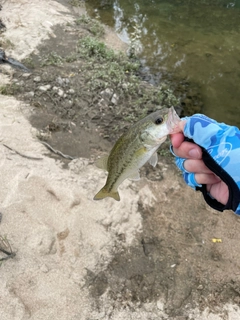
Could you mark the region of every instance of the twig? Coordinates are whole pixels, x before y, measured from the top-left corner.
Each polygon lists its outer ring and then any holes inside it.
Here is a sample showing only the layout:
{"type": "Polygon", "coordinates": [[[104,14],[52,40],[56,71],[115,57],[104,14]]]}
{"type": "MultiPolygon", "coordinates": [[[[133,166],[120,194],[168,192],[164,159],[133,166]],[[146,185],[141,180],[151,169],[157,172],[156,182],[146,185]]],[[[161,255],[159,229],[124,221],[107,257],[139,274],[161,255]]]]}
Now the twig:
{"type": "Polygon", "coordinates": [[[63,154],[61,151],[57,150],[56,150],[47,143],[42,141],[41,143],[46,146],[49,150],[58,155],[62,156],[64,158],[72,160],[77,159],[74,157],[72,157],[68,155],[63,154]]]}
{"type": "Polygon", "coordinates": [[[2,145],[4,146],[10,150],[23,157],[28,159],[35,160],[43,160],[43,158],[33,157],[25,155],[10,147],[5,144],[2,145]]]}
{"type": "Polygon", "coordinates": [[[1,258],[0,257],[0,261],[4,261],[10,259],[8,258],[12,258],[16,256],[16,253],[12,251],[11,245],[10,245],[8,240],[7,239],[2,237],[1,235],[0,237],[0,251],[7,255],[7,257],[1,258]],[[10,250],[8,251],[6,250],[1,247],[3,246],[8,249],[10,250]]]}

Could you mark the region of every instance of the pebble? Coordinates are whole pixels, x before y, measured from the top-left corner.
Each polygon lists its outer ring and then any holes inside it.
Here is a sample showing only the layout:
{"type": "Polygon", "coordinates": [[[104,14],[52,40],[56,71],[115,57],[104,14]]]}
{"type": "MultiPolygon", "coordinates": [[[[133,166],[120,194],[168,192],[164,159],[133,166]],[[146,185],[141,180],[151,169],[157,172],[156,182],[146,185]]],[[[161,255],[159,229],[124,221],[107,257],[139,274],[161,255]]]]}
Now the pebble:
{"type": "Polygon", "coordinates": [[[103,99],[100,99],[99,103],[98,101],[98,106],[100,107],[104,107],[103,108],[108,106],[108,105],[105,99],[101,98],[103,99]]]}
{"type": "Polygon", "coordinates": [[[120,97],[116,94],[113,94],[111,101],[111,103],[114,103],[112,104],[117,105],[119,98],[120,97]]]}
{"type": "Polygon", "coordinates": [[[33,91],[29,91],[31,92],[28,92],[24,95],[27,97],[34,97],[34,95],[35,95],[33,91]]]}
{"type": "Polygon", "coordinates": [[[100,93],[103,99],[106,100],[110,100],[113,95],[113,90],[109,88],[106,89],[102,91],[100,92],[102,93],[100,93]]]}
{"type": "Polygon", "coordinates": [[[127,90],[130,85],[130,83],[123,83],[122,86],[122,88],[126,90],[126,88],[127,90]]]}
{"type": "Polygon", "coordinates": [[[31,73],[26,73],[22,74],[22,77],[26,78],[30,77],[31,73]]]}
{"type": "Polygon", "coordinates": [[[69,83],[70,82],[69,79],[65,78],[58,77],[56,80],[56,81],[59,85],[64,86],[64,85],[69,83]]]}
{"type": "Polygon", "coordinates": [[[40,76],[36,76],[33,80],[35,82],[40,82],[41,81],[41,77],[40,76]]]}
{"type": "Polygon", "coordinates": [[[37,88],[41,91],[47,91],[51,89],[51,85],[50,84],[43,86],[39,86],[39,88],[37,88]]]}
{"type": "Polygon", "coordinates": [[[56,80],[57,83],[61,85],[63,85],[64,81],[61,77],[58,77],[56,80]]]}
{"type": "Polygon", "coordinates": [[[164,303],[162,301],[158,300],[157,302],[157,306],[158,310],[163,311],[164,309],[164,303]]]}
{"type": "Polygon", "coordinates": [[[70,94],[74,94],[75,92],[75,90],[73,89],[69,89],[68,92],[70,94]]]}
{"type": "Polygon", "coordinates": [[[65,96],[64,95],[64,91],[62,89],[58,89],[58,95],[61,97],[65,96]]]}

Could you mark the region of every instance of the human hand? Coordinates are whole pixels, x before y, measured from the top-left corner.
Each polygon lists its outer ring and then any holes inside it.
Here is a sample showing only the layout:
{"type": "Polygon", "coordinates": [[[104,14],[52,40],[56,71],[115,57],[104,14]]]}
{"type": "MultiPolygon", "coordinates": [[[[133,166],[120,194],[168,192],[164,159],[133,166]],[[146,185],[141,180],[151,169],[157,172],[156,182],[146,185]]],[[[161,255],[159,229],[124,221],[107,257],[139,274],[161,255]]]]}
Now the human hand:
{"type": "Polygon", "coordinates": [[[183,119],[180,124],[183,133],[178,133],[171,136],[172,146],[172,150],[176,157],[176,164],[183,172],[183,177],[187,184],[197,190],[202,191],[205,199],[209,205],[218,210],[222,211],[226,209],[233,209],[236,213],[240,214],[240,193],[239,189],[240,185],[240,131],[238,128],[219,123],[203,115],[197,114],[191,117],[183,119]],[[193,142],[185,141],[185,136],[193,140],[193,142]]]}

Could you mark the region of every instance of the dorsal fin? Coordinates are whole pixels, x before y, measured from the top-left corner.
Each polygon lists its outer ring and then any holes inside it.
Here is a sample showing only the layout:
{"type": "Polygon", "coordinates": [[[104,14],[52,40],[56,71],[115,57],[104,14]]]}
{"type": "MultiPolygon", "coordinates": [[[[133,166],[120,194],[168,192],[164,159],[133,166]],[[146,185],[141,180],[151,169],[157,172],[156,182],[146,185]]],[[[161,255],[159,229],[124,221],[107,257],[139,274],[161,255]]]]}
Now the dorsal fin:
{"type": "Polygon", "coordinates": [[[107,155],[103,155],[103,156],[95,161],[95,164],[97,167],[106,171],[108,171],[107,167],[108,159],[109,156],[107,155]]]}

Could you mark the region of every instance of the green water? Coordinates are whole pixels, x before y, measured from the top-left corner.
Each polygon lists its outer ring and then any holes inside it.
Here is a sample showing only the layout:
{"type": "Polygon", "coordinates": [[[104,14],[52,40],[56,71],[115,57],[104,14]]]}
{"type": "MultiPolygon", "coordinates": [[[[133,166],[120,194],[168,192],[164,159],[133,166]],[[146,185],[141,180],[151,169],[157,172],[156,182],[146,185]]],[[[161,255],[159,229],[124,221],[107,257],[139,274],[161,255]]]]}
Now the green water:
{"type": "Polygon", "coordinates": [[[175,79],[181,80],[186,79],[197,86],[202,96],[204,105],[203,110],[205,114],[218,120],[240,127],[240,0],[229,1],[225,0],[172,0],[166,1],[158,0],[88,0],[86,2],[88,13],[93,17],[97,17],[104,23],[114,28],[122,40],[128,43],[132,42],[144,64],[154,73],[167,72],[173,74],[175,79]]]}

